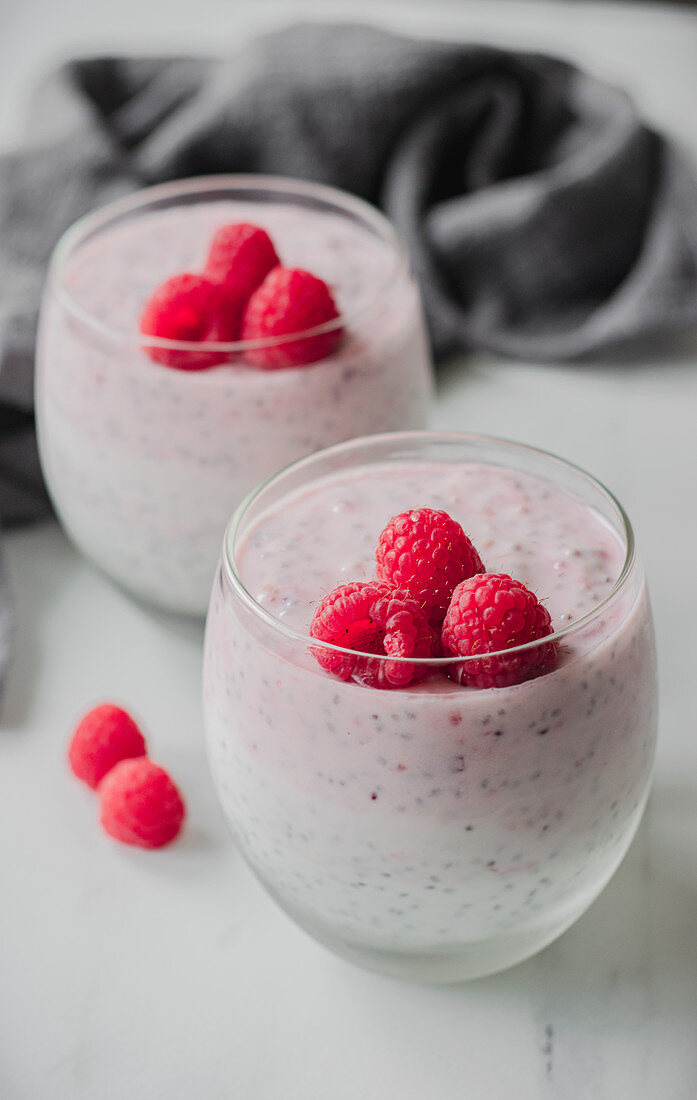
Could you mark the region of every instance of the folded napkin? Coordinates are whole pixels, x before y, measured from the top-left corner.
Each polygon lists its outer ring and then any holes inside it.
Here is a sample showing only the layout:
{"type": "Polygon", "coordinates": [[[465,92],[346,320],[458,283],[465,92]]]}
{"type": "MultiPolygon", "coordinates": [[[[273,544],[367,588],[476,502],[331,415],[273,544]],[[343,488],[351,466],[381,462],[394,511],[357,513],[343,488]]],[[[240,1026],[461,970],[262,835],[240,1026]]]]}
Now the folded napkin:
{"type": "Polygon", "coordinates": [[[110,199],[144,185],[178,177],[227,172],[279,173],[335,184],[383,206],[406,241],[421,285],[436,353],[474,346],[518,357],[553,360],[584,356],[621,339],[697,324],[697,184],[676,150],[640,120],[628,96],[555,58],[464,44],[414,40],[359,25],[302,25],[264,36],[228,58],[94,58],[67,63],[39,91],[26,132],[31,146],[0,159],[0,513],[6,523],[32,517],[46,507],[33,436],[31,378],[36,317],[46,262],[57,239],[75,218],[110,199]]]}

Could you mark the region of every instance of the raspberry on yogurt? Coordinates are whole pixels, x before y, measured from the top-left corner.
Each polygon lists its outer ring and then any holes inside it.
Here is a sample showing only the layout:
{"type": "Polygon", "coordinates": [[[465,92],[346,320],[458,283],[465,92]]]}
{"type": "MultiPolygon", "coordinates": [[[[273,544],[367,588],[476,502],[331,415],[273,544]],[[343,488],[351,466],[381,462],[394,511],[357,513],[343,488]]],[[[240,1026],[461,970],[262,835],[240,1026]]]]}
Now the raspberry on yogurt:
{"type": "Polygon", "coordinates": [[[504,574],[491,574],[482,572],[460,583],[455,589],[443,624],[442,639],[444,653],[469,659],[451,665],[447,673],[459,683],[480,688],[504,687],[530,679],[549,671],[554,667],[557,655],[557,645],[553,642],[517,650],[509,655],[500,652],[541,640],[554,631],[549,612],[526,586],[504,574]]]}
{"type": "MultiPolygon", "coordinates": [[[[242,305],[230,299],[218,285],[201,275],[185,272],[172,276],[156,288],[145,304],[140,319],[140,333],[146,336],[188,343],[210,342],[228,342],[236,339],[239,333],[242,305]]],[[[182,370],[203,370],[224,361],[225,353],[162,347],[145,343],[144,348],[151,359],[166,366],[182,370]]]]}
{"type": "Polygon", "coordinates": [[[376,551],[377,575],[381,579],[404,589],[424,607],[432,621],[440,628],[454,590],[458,583],[474,574],[483,572],[484,566],[477,551],[459,523],[444,511],[426,508],[407,510],[393,517],[380,534],[376,551]]]}
{"type": "Polygon", "coordinates": [[[315,638],[357,652],[345,653],[334,650],[315,648],[313,652],[319,664],[345,681],[350,679],[374,687],[404,687],[418,677],[418,666],[407,660],[383,661],[361,655],[371,654],[402,658],[426,658],[432,656],[435,639],[427,618],[417,602],[401,591],[377,582],[355,582],[339,586],[322,600],[313,617],[309,633],[315,638]]]}
{"type": "MultiPolygon", "coordinates": [[[[242,323],[242,339],[251,341],[299,334],[334,321],[339,315],[335,302],[326,283],[308,271],[278,266],[273,269],[251,297],[246,307],[242,323]]],[[[265,371],[314,363],[332,354],[341,339],[341,329],[334,326],[331,330],[246,351],[245,357],[251,363],[265,371]]]]}
{"type": "Polygon", "coordinates": [[[204,270],[205,276],[214,282],[223,284],[226,294],[241,305],[245,303],[271,270],[280,263],[273,242],[266,230],[252,224],[243,222],[223,225],[216,230],[210,244],[204,270]]]}

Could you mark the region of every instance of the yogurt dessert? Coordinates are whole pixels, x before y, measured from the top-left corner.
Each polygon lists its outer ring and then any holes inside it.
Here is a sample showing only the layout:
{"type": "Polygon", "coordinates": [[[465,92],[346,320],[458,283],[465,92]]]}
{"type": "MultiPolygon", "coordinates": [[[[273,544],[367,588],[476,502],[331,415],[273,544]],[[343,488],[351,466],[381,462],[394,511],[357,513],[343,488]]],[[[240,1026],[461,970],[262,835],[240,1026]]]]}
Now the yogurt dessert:
{"type": "Polygon", "coordinates": [[[372,207],[332,189],[280,179],[225,177],[181,182],[153,188],[114,204],[76,224],[59,245],[51,266],[41,320],[37,359],[37,418],[42,465],[58,515],[76,544],[118,582],[138,596],[171,610],[204,615],[224,526],[232,510],[253,487],[281,467],[309,453],[354,436],[424,426],[432,385],[419,296],[391,226],[372,207]],[[158,327],[143,328],[144,308],[157,288],[177,273],[202,271],[215,232],[232,223],[249,223],[268,232],[284,269],[302,269],[326,284],[337,316],[321,326],[318,335],[289,342],[250,327],[210,326],[205,333],[182,323],[177,340],[162,335],[158,327]],[[273,362],[279,347],[301,349],[295,361],[273,362]]]}
{"type": "MultiPolygon", "coordinates": [[[[285,470],[240,509],[231,525],[210,606],[205,642],[204,695],[208,750],[212,773],[227,820],[249,864],[282,907],[315,938],[362,965],[400,977],[447,982],[481,975],[515,964],[552,941],[584,911],[612,875],[631,841],[647,798],[656,730],[656,679],[652,623],[644,579],[627,519],[612,497],[587,475],[542,452],[480,437],[401,433],[333,448],[285,470]],[[376,574],[375,546],[391,516],[416,506],[444,510],[464,528],[487,571],[516,577],[541,599],[554,632],[527,646],[527,673],[506,687],[474,687],[456,673],[469,659],[374,656],[360,658],[375,664],[410,664],[406,687],[371,686],[377,679],[328,671],[310,625],[336,584],[371,582],[376,574]],[[528,655],[545,647],[546,655],[537,665],[528,655]]],[[[332,649],[350,662],[358,655],[332,649]]]]}

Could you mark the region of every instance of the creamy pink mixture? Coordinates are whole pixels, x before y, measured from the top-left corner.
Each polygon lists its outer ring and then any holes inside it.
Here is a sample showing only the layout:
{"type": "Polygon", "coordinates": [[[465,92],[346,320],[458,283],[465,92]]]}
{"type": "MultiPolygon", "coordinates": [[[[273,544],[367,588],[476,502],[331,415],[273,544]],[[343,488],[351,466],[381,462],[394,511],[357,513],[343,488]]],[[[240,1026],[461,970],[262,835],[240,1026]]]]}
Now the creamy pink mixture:
{"type": "Polygon", "coordinates": [[[430,368],[417,292],[406,272],[395,269],[395,251],[356,221],[290,205],[223,201],[153,211],[106,229],[80,246],[68,262],[62,290],[53,278],[47,292],[39,339],[37,400],[40,446],[45,473],[59,516],[78,545],[116,579],[137,594],[173,610],[204,614],[225,523],[240,500],[261,480],[304,454],[355,436],[424,425],[430,394],[430,368]],[[264,226],[272,235],[283,263],[310,269],[329,283],[345,319],[345,339],[334,354],[317,364],[271,372],[248,368],[241,359],[203,372],[175,371],[152,362],[138,345],[138,319],[143,303],[156,285],[173,272],[201,267],[212,232],[221,224],[242,219],[264,226]],[[67,304],[65,290],[74,304],[108,328],[97,330],[67,304]]]}
{"type": "Polygon", "coordinates": [[[543,481],[494,466],[472,463],[461,467],[423,462],[417,467],[402,467],[397,478],[390,464],[378,465],[318,484],[285,501],[282,508],[270,513],[250,531],[239,551],[239,569],[251,596],[289,626],[307,633],[315,604],[341,582],[375,578],[375,549],[380,532],[393,514],[415,507],[431,507],[445,510],[460,522],[478,550],[489,572],[506,572],[527,584],[545,603],[557,630],[580,618],[604,599],[620,573],[625,551],[614,532],[598,513],[543,481]]]}
{"type": "Polygon", "coordinates": [[[341,312],[350,318],[372,304],[379,291],[388,287],[394,276],[397,256],[385,243],[351,220],[290,205],[221,201],[151,212],[121,225],[87,242],[74,257],[64,281],[69,294],[80,306],[120,332],[137,333],[141,308],[156,286],[178,270],[202,270],[214,229],[227,222],[246,221],[264,228],[271,234],[280,260],[285,266],[309,269],[328,284],[341,312]]]}
{"type": "MultiPolygon", "coordinates": [[[[457,960],[458,977],[485,973],[523,958],[551,940],[585,908],[614,871],[633,834],[646,798],[656,724],[653,642],[647,598],[639,574],[633,574],[611,606],[566,638],[556,670],[538,679],[503,689],[460,688],[438,672],[404,691],[383,691],[339,680],[318,668],[305,643],[285,638],[237,603],[224,576],[216,583],[206,638],[205,699],[209,754],[224,810],[250,863],[284,907],[319,938],[343,952],[373,959],[406,952],[457,960]]],[[[406,466],[381,464],[319,480],[267,510],[242,536],[235,554],[246,589],[285,626],[306,633],[317,601],[340,582],[371,577],[377,535],[391,515],[409,507],[435,506],[449,511],[471,536],[489,570],[510,572],[544,597],[556,629],[577,621],[608,595],[622,568],[626,549],[601,514],[547,482],[494,465],[422,463],[406,466]]]]}

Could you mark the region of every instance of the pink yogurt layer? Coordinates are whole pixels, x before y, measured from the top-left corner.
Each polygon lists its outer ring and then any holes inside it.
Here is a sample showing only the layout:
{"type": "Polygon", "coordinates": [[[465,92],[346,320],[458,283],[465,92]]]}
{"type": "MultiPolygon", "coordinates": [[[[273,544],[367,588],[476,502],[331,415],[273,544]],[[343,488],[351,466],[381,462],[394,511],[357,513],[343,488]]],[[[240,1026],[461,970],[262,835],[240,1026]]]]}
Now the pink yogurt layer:
{"type": "MultiPolygon", "coordinates": [[[[632,579],[598,615],[563,639],[557,668],[543,677],[504,689],[460,688],[437,670],[404,691],[377,690],[339,680],[318,668],[306,643],[285,637],[234,600],[224,576],[214,589],[206,639],[205,690],[209,755],[224,810],[249,861],[280,902],[317,937],[378,951],[447,950],[462,944],[486,944],[496,970],[498,945],[514,936],[539,947],[573,921],[603,886],[621,859],[639,820],[648,788],[656,726],[653,636],[645,587],[632,579]]],[[[306,635],[315,605],[336,584],[374,577],[374,550],[380,530],[393,514],[411,507],[442,507],[463,525],[490,571],[511,573],[544,598],[556,630],[575,624],[608,597],[622,569],[627,549],[599,512],[545,480],[494,465],[419,462],[413,465],[377,464],[319,479],[266,510],[243,535],[234,551],[240,576],[250,595],[282,625],[306,635]]]]}
{"type": "Polygon", "coordinates": [[[460,523],[478,550],[489,572],[507,573],[526,584],[545,602],[556,630],[569,625],[593,609],[607,595],[619,575],[626,552],[614,531],[597,512],[543,480],[496,466],[475,463],[459,466],[424,462],[413,468],[377,465],[319,483],[284,501],[283,507],[264,516],[248,534],[238,553],[240,575],[253,598],[288,626],[307,633],[315,605],[338,584],[375,578],[375,550],[380,532],[392,516],[410,508],[430,507],[445,510],[460,523]]]}

